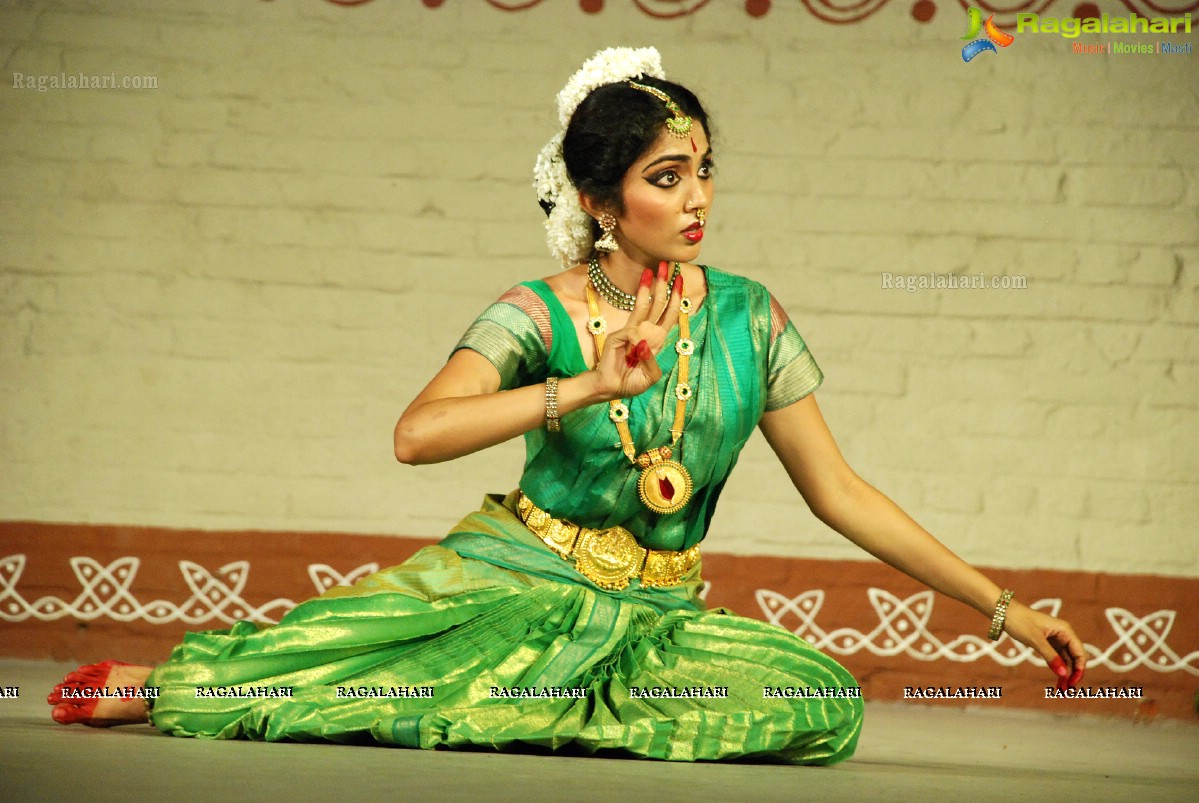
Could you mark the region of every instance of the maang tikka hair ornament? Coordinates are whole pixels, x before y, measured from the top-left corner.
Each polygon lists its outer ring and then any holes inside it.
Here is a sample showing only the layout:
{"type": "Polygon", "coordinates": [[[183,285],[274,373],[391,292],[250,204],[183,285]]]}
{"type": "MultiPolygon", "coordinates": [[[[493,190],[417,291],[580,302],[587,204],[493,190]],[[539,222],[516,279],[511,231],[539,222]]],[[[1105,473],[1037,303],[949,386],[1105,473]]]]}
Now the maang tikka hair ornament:
{"type": "Polygon", "coordinates": [[[680,139],[687,138],[690,134],[692,127],[692,117],[683,114],[682,110],[667,94],[656,88],[640,84],[629,80],[628,85],[633,88],[647,93],[661,100],[672,115],[671,119],[665,120],[665,126],[672,136],[680,139]]]}
{"type": "Polygon", "coordinates": [[[589,93],[600,86],[624,82],[642,76],[665,79],[658,50],[649,48],[610,48],[597,53],[582,65],[556,97],[561,128],[539,153],[534,172],[534,184],[539,202],[548,215],[545,223],[549,250],[567,267],[585,261],[595,245],[591,218],[580,206],[577,190],[569,179],[562,154],[562,144],[566,128],[576,108],[589,93]]]}

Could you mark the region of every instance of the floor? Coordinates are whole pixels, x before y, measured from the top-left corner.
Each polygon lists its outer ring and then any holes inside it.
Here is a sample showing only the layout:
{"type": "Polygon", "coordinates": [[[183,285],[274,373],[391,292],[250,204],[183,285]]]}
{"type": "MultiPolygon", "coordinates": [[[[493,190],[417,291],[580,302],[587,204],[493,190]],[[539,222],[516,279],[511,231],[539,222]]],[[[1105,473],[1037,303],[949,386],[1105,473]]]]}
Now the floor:
{"type": "Polygon", "coordinates": [[[206,741],[170,738],[144,725],[105,730],[57,726],[49,717],[44,695],[72,666],[47,662],[0,661],[0,687],[18,686],[18,699],[0,699],[0,801],[309,800],[602,801],[652,798],[656,801],[896,800],[1067,801],[1082,800],[1199,801],[1199,722],[1157,721],[1145,724],[1106,718],[867,703],[866,724],[856,757],[831,769],[742,764],[679,764],[648,761],[317,745],[206,741]]]}

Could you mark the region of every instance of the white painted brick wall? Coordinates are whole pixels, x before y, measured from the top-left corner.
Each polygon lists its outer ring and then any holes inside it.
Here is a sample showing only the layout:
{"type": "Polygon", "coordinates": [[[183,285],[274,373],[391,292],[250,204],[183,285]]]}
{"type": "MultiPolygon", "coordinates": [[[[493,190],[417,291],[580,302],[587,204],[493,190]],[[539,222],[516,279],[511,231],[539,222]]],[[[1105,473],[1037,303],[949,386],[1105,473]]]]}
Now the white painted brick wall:
{"type": "MultiPolygon", "coordinates": [[[[511,15],[465,0],[431,10],[418,3],[373,2],[350,10],[322,2],[10,2],[0,9],[0,333],[0,519],[440,535],[488,492],[513,488],[522,458],[519,442],[439,467],[403,468],[391,458],[390,427],[477,312],[516,281],[552,273],[529,180],[534,155],[553,130],[553,95],[580,60],[605,44],[658,44],[670,74],[699,90],[715,113],[720,185],[705,261],[764,280],[790,311],[828,376],[819,402],[853,465],[970,561],[1002,566],[1199,575],[1199,449],[1196,422],[1199,369],[1199,74],[1194,57],[1102,58],[1069,55],[1065,39],[1021,35],[1010,50],[961,63],[959,9],[946,3],[930,25],[918,25],[897,5],[856,26],[829,26],[791,2],[754,21],[736,3],[714,4],[688,19],[660,23],[615,0],[593,17],[562,1],[511,15]],[[12,88],[12,72],[155,75],[159,89],[31,92],[12,88]],[[882,290],[881,272],[1025,275],[1024,290],[882,290]]],[[[809,516],[761,438],[753,440],[728,486],[709,544],[722,551],[859,558],[860,554],[809,516]]]]}

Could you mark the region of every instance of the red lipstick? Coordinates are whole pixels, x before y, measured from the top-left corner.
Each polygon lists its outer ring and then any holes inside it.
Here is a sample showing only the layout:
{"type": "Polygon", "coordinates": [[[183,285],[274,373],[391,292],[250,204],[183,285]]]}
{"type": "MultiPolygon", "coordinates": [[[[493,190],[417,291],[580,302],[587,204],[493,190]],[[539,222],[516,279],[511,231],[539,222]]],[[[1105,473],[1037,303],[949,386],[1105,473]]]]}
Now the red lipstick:
{"type": "Polygon", "coordinates": [[[704,233],[701,224],[697,222],[693,224],[683,231],[682,235],[692,243],[699,243],[703,238],[704,233]]]}

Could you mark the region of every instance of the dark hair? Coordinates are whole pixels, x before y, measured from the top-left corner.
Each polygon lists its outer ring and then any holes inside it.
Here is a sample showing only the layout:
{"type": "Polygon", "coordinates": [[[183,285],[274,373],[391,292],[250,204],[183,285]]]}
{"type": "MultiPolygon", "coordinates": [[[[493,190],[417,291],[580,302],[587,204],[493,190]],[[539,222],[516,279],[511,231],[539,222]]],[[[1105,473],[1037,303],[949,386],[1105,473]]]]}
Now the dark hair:
{"type": "MultiPolygon", "coordinates": [[[[661,100],[624,82],[600,86],[590,93],[574,111],[563,139],[563,156],[568,175],[576,188],[607,208],[622,212],[621,185],[628,170],[650,147],[664,130],[664,123],[672,115],[661,100]]],[[[708,116],[698,98],[683,86],[662,79],[640,76],[634,79],[637,83],[656,88],[667,94],[694,122],[700,124],[710,133],[708,116]]],[[[598,226],[593,222],[593,235],[599,236],[598,226]]]]}

